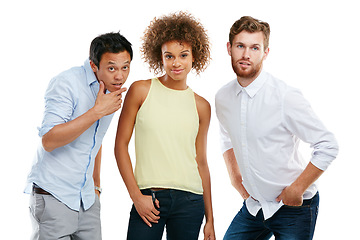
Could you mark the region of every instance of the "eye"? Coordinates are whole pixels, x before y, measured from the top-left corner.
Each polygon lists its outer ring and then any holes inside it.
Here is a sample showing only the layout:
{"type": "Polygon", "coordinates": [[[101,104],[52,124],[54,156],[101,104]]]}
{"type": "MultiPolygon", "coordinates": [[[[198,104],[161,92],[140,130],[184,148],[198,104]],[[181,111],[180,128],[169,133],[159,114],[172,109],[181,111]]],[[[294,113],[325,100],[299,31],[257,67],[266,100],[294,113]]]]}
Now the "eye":
{"type": "Polygon", "coordinates": [[[114,67],[110,67],[107,69],[111,72],[115,71],[115,68],[114,67]]]}
{"type": "Polygon", "coordinates": [[[255,51],[259,50],[259,47],[253,47],[252,49],[255,51]]]}
{"type": "Polygon", "coordinates": [[[185,58],[189,55],[187,54],[182,54],[181,57],[183,58],[185,58]]]}
{"type": "Polygon", "coordinates": [[[129,69],[129,66],[123,66],[122,69],[123,70],[125,71],[129,69]]]}
{"type": "Polygon", "coordinates": [[[172,59],[174,57],[171,55],[165,55],[165,59],[172,59]]]}
{"type": "Polygon", "coordinates": [[[237,48],[241,48],[245,47],[241,44],[237,45],[237,48]]]}

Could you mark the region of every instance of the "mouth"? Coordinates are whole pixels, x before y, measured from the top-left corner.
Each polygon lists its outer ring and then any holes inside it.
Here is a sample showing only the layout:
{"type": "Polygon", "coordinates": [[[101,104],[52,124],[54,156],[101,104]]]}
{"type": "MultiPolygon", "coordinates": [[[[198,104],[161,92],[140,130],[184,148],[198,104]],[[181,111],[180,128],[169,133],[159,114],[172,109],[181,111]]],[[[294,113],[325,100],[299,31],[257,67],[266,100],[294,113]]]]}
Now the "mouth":
{"type": "Polygon", "coordinates": [[[251,66],[251,63],[243,61],[241,61],[238,63],[242,66],[251,66]]]}
{"type": "Polygon", "coordinates": [[[174,69],[171,71],[175,74],[179,74],[183,72],[183,69],[174,69]]]}
{"type": "Polygon", "coordinates": [[[115,88],[120,89],[123,84],[124,83],[115,83],[117,84],[112,84],[115,88]]]}

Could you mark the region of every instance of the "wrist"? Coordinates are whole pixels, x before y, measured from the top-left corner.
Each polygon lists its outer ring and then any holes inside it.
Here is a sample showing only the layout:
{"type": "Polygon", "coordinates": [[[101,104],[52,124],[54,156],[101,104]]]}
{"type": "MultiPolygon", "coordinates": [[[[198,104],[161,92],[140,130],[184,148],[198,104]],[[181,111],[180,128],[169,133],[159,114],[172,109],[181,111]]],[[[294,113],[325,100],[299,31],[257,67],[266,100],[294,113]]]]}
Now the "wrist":
{"type": "Polygon", "coordinates": [[[207,217],[206,222],[206,224],[209,224],[214,225],[214,219],[212,218],[213,219],[208,219],[207,217]]]}
{"type": "Polygon", "coordinates": [[[99,112],[96,107],[96,105],[88,111],[88,113],[91,117],[92,115],[93,120],[96,121],[102,118],[103,116],[103,115],[100,110],[99,112]]]}
{"type": "Polygon", "coordinates": [[[129,193],[130,197],[134,203],[138,201],[143,195],[139,189],[138,191],[132,192],[134,193],[129,193]]]}
{"type": "Polygon", "coordinates": [[[99,192],[100,195],[102,192],[102,188],[97,186],[94,187],[95,189],[96,190],[99,192]]]}
{"type": "Polygon", "coordinates": [[[290,185],[290,187],[292,191],[293,192],[298,195],[301,196],[299,195],[303,195],[307,188],[303,186],[295,181],[295,182],[290,185]]]}

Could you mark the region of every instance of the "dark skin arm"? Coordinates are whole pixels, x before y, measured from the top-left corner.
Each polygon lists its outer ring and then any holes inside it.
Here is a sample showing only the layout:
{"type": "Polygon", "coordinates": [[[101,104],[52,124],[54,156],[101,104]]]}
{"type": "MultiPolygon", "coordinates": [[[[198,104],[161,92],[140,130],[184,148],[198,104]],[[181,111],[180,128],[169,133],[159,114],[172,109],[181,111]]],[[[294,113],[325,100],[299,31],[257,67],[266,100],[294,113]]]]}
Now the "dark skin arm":
{"type": "Polygon", "coordinates": [[[196,162],[197,160],[199,174],[202,180],[204,204],[205,206],[205,212],[206,222],[204,228],[204,240],[215,240],[214,222],[213,215],[211,195],[211,185],[209,168],[208,168],[206,151],[207,149],[207,135],[210,122],[211,111],[210,104],[203,98],[195,94],[196,103],[199,116],[199,129],[198,134],[196,140],[196,162]]]}
{"type": "MultiPolygon", "coordinates": [[[[151,196],[146,196],[142,194],[136,182],[128,149],[129,142],[131,138],[135,123],[136,116],[139,109],[146,97],[150,87],[150,79],[145,81],[138,81],[133,83],[128,92],[125,99],[123,109],[121,114],[119,120],[115,143],[115,155],[118,167],[118,168],[126,186],[130,196],[138,213],[144,222],[151,228],[152,223],[157,223],[159,218],[159,212],[154,205],[151,196]]],[[[157,199],[155,203],[159,209],[159,202],[157,199]]]]}

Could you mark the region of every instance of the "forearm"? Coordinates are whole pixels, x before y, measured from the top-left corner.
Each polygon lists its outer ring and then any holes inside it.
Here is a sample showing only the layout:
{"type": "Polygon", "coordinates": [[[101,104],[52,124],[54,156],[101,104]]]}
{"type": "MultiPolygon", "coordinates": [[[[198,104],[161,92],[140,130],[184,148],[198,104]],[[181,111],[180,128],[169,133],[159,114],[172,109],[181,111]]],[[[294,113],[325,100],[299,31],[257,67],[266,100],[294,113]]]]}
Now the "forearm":
{"type": "Polygon", "coordinates": [[[133,202],[136,201],[137,198],[142,195],[136,182],[135,176],[134,175],[130,157],[128,152],[127,149],[128,149],[127,145],[125,146],[120,147],[120,146],[116,144],[115,147],[115,156],[118,168],[126,187],[131,198],[133,202]]]}
{"type": "Polygon", "coordinates": [[[276,199],[278,202],[283,201],[284,205],[295,206],[300,206],[303,202],[303,195],[306,190],[307,189],[322,175],[323,171],[314,166],[312,163],[309,163],[305,169],[301,174],[290,186],[286,187],[276,199]]]}
{"type": "Polygon", "coordinates": [[[242,183],[242,178],[239,167],[237,163],[235,155],[233,149],[230,149],[225,152],[224,151],[223,158],[224,158],[227,169],[231,183],[235,189],[239,192],[243,199],[248,199],[249,195],[242,183]]]}
{"type": "Polygon", "coordinates": [[[316,167],[310,162],[309,163],[302,173],[301,174],[291,185],[291,187],[295,189],[299,194],[303,195],[303,194],[318,178],[322,175],[324,171],[316,167]]]}
{"type": "Polygon", "coordinates": [[[101,117],[97,114],[95,110],[91,109],[85,113],[77,118],[71,121],[61,124],[55,126],[48,132],[42,137],[42,142],[43,146],[46,151],[50,152],[59,147],[65,146],[66,144],[70,143],[80,136],[84,132],[101,117]]]}
{"type": "Polygon", "coordinates": [[[102,147],[103,146],[101,146],[95,159],[93,175],[94,183],[95,186],[100,187],[101,185],[100,180],[101,164],[102,147]]]}
{"type": "Polygon", "coordinates": [[[212,207],[211,190],[211,186],[210,173],[207,164],[203,164],[199,166],[199,173],[202,180],[203,192],[204,204],[205,208],[205,212],[206,222],[209,222],[213,223],[213,211],[212,207]]]}

